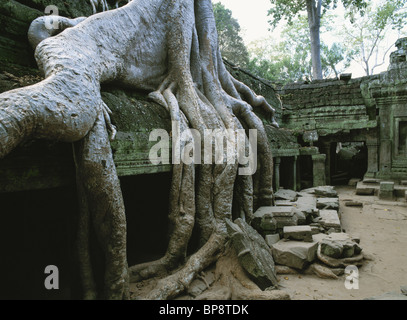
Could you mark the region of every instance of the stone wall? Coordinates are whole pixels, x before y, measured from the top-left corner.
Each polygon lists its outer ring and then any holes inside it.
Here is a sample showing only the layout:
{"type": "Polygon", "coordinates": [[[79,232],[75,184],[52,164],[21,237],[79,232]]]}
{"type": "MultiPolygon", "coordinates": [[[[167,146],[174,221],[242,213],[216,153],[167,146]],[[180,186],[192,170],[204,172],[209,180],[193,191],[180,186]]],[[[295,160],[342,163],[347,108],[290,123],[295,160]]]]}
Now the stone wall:
{"type": "Polygon", "coordinates": [[[344,74],[338,79],[317,80],[310,83],[295,83],[275,88],[282,100],[281,127],[292,130],[299,138],[304,147],[310,143],[304,139],[312,132],[316,137],[314,143],[322,154],[326,155],[325,164],[326,182],[330,184],[330,177],[334,163],[336,144],[342,142],[363,142],[367,149],[367,170],[365,177],[400,181],[407,179],[407,92],[406,88],[407,80],[407,64],[406,59],[407,41],[405,37],[396,43],[398,50],[391,54],[389,70],[380,74],[361,78],[352,79],[350,74],[344,74]]]}

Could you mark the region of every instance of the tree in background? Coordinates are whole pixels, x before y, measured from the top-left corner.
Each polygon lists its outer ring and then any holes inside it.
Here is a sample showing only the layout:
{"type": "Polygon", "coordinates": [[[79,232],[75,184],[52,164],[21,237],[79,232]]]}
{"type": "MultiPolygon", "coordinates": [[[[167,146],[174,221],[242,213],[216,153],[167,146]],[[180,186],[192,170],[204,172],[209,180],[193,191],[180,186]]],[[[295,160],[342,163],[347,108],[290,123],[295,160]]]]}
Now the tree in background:
{"type": "Polygon", "coordinates": [[[249,55],[246,47],[240,34],[241,28],[238,22],[232,15],[232,11],[226,8],[222,3],[216,3],[213,5],[214,13],[218,35],[219,46],[222,56],[227,60],[242,67],[247,67],[249,60],[249,55]]]}
{"type": "Polygon", "coordinates": [[[387,38],[388,32],[392,29],[396,30],[400,33],[406,21],[406,7],[405,9],[406,0],[396,0],[390,1],[388,0],[376,6],[370,4],[367,6],[365,15],[363,16],[353,11],[349,11],[345,14],[353,23],[349,25],[345,24],[341,30],[340,36],[344,39],[343,41],[347,47],[354,51],[353,60],[360,64],[363,68],[367,76],[373,74],[376,68],[384,64],[388,53],[393,46],[394,42],[388,43],[387,38]]]}
{"type": "MultiPolygon", "coordinates": [[[[251,59],[248,67],[250,71],[264,78],[272,81],[285,83],[305,80],[309,81],[313,79],[311,57],[311,45],[307,25],[307,16],[301,15],[296,20],[289,24],[282,30],[281,35],[282,41],[276,43],[273,38],[261,40],[252,43],[249,47],[249,51],[251,55],[251,59]]],[[[321,42],[321,65],[322,73],[325,78],[336,76],[349,66],[350,59],[348,51],[339,43],[334,43],[330,45],[321,42]]],[[[323,32],[331,31],[331,22],[335,16],[325,14],[322,20],[321,27],[323,32]]]]}
{"type": "MultiPolygon", "coordinates": [[[[303,11],[307,11],[308,24],[310,43],[310,47],[312,66],[312,77],[315,79],[322,79],[323,75],[322,71],[321,52],[320,30],[321,24],[321,17],[327,10],[336,8],[339,0],[270,0],[273,5],[268,14],[273,18],[269,22],[273,28],[284,18],[289,24],[293,23],[293,19],[299,16],[303,11]]],[[[341,0],[345,8],[362,10],[362,13],[367,4],[366,0],[341,0]]]]}

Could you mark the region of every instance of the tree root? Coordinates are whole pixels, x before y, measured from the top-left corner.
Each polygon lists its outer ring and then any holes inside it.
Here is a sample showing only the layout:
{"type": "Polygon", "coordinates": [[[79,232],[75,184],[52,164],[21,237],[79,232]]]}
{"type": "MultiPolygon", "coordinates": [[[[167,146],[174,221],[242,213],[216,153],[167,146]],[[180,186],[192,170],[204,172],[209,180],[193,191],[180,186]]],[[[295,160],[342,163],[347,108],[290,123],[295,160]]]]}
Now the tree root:
{"type": "Polygon", "coordinates": [[[363,264],[363,259],[364,257],[362,253],[356,256],[348,258],[336,259],[325,255],[321,253],[321,247],[319,244],[317,251],[317,256],[319,260],[328,266],[334,268],[344,268],[348,266],[353,265],[359,266],[363,264]]]}
{"type": "MultiPolygon", "coordinates": [[[[128,297],[128,273],[126,255],[126,227],[123,201],[109,140],[114,138],[116,130],[110,120],[110,110],[102,101],[100,94],[100,83],[113,81],[132,88],[154,91],[148,96],[169,111],[172,121],[178,123],[181,130],[194,129],[204,138],[206,130],[257,130],[258,143],[251,142],[246,131],[244,145],[246,152],[251,147],[257,151],[257,171],[255,175],[240,176],[241,169],[247,168],[247,164],[227,163],[227,151],[223,150],[224,162],[216,163],[216,153],[210,157],[211,163],[173,163],[172,181],[170,193],[170,237],[166,254],[159,260],[129,268],[133,279],[138,280],[177,271],[158,282],[156,287],[144,299],[171,299],[184,291],[199,272],[218,259],[227,242],[226,219],[231,219],[233,214],[250,221],[257,207],[273,204],[272,178],[273,166],[271,151],[263,123],[253,111],[253,107],[260,108],[269,114],[275,127],[274,110],[263,97],[257,96],[245,85],[234,79],[225,69],[218,46],[211,0],[157,0],[152,6],[150,0],[137,0],[119,9],[91,16],[81,23],[39,43],[35,53],[39,68],[44,74],[45,80],[36,85],[11,91],[0,96],[0,157],[6,156],[19,142],[29,138],[43,138],[75,143],[74,148],[79,198],[81,209],[78,244],[85,298],[101,297],[119,299],[128,297]],[[106,265],[104,295],[96,293],[90,260],[88,231],[92,224],[105,255],[106,265]],[[199,227],[201,247],[186,260],[187,247],[196,221],[199,227]]],[[[288,298],[284,293],[258,291],[236,268],[234,276],[224,282],[233,287],[231,298],[258,299],[288,298]]],[[[196,142],[192,136],[182,142],[181,147],[196,142]]],[[[213,141],[207,150],[202,149],[201,160],[214,145],[213,141]]],[[[226,275],[232,273],[221,267],[226,275]]]]}

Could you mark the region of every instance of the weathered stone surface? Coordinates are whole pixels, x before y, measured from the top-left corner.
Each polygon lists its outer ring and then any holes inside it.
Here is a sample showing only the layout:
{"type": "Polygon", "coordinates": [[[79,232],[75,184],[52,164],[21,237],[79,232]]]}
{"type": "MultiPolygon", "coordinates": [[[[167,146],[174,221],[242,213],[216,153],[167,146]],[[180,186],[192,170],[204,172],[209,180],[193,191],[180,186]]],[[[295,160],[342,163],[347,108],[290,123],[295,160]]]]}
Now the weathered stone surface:
{"type": "Polygon", "coordinates": [[[287,239],[311,242],[313,241],[311,227],[308,225],[304,226],[300,225],[302,226],[285,226],[283,229],[284,238],[287,239]]]}
{"type": "Polygon", "coordinates": [[[339,229],[341,228],[341,224],[339,219],[338,214],[335,210],[320,210],[320,216],[321,218],[320,223],[326,228],[332,228],[339,229]]]}
{"type": "Polygon", "coordinates": [[[378,184],[379,182],[379,180],[371,178],[367,178],[363,180],[363,183],[370,184],[378,184]]]}
{"type": "Polygon", "coordinates": [[[232,244],[237,253],[240,264],[248,273],[254,282],[263,290],[272,286],[278,286],[274,265],[274,261],[270,249],[265,241],[259,233],[249,225],[240,218],[235,220],[235,223],[227,219],[227,224],[228,232],[231,238],[232,244]]]}
{"type": "Polygon", "coordinates": [[[358,201],[346,201],[345,204],[345,206],[350,207],[363,207],[363,203],[358,201]]]}
{"type": "Polygon", "coordinates": [[[304,193],[312,194],[316,196],[317,197],[329,197],[327,198],[333,197],[337,197],[337,193],[333,186],[319,186],[317,187],[310,188],[302,190],[301,191],[301,195],[304,193]]]}
{"type": "Polygon", "coordinates": [[[339,199],[337,198],[319,198],[315,201],[317,201],[317,208],[320,209],[327,209],[338,210],[339,208],[339,199]]]}
{"type": "Polygon", "coordinates": [[[281,240],[274,245],[272,250],[274,261],[279,264],[298,269],[304,269],[308,265],[315,260],[316,256],[316,251],[318,246],[318,242],[287,241],[281,240]]]}
{"type": "Polygon", "coordinates": [[[342,255],[343,249],[344,249],[342,244],[340,242],[332,241],[331,241],[327,239],[323,239],[320,244],[321,244],[321,253],[322,253],[330,257],[336,258],[340,258],[342,255]]]}
{"type": "Polygon", "coordinates": [[[358,183],[356,190],[356,194],[359,195],[373,195],[375,191],[375,189],[374,187],[370,187],[366,185],[358,183]]]}
{"type": "Polygon", "coordinates": [[[289,200],[276,200],[275,203],[276,206],[293,206],[293,202],[289,200]]]}
{"type": "Polygon", "coordinates": [[[271,249],[272,247],[272,245],[278,242],[279,240],[280,242],[280,237],[278,233],[276,234],[270,234],[265,236],[265,240],[267,244],[268,244],[271,249]]]}
{"type": "Polygon", "coordinates": [[[381,183],[380,181],[379,197],[380,199],[385,200],[393,200],[394,196],[394,182],[392,182],[382,181],[381,183]]]}
{"type": "Polygon", "coordinates": [[[316,206],[316,200],[317,200],[312,194],[311,196],[307,196],[299,197],[296,202],[296,208],[305,214],[305,216],[309,218],[310,221],[312,217],[315,217],[319,215],[319,211],[316,206]]]}
{"type": "Polygon", "coordinates": [[[332,197],[336,197],[338,196],[336,191],[333,186],[320,186],[315,188],[315,195],[318,197],[328,197],[328,198],[332,197]]]}
{"type": "Polygon", "coordinates": [[[254,217],[252,221],[252,226],[257,230],[263,233],[263,231],[269,231],[268,234],[272,233],[276,229],[281,229],[285,226],[290,226],[298,224],[298,218],[293,207],[281,206],[283,207],[267,206],[265,207],[261,207],[254,213],[254,217]],[[268,229],[263,229],[262,224],[269,227],[268,229]],[[273,229],[274,223],[275,225],[275,229],[273,229]]]}
{"type": "Polygon", "coordinates": [[[293,191],[294,190],[284,189],[280,188],[274,195],[276,200],[284,200],[295,201],[297,198],[297,192],[293,191]]]}
{"type": "Polygon", "coordinates": [[[327,256],[338,259],[339,258],[349,258],[359,254],[362,250],[357,241],[361,241],[357,238],[352,237],[346,233],[332,233],[320,239],[321,253],[327,256]]]}
{"type": "Polygon", "coordinates": [[[353,178],[349,180],[348,183],[349,186],[356,186],[357,184],[357,183],[361,180],[357,178],[353,178]]]}
{"type": "Polygon", "coordinates": [[[297,209],[298,208],[294,208],[294,214],[297,218],[297,224],[300,225],[305,225],[307,221],[306,216],[302,211],[297,209]]]}

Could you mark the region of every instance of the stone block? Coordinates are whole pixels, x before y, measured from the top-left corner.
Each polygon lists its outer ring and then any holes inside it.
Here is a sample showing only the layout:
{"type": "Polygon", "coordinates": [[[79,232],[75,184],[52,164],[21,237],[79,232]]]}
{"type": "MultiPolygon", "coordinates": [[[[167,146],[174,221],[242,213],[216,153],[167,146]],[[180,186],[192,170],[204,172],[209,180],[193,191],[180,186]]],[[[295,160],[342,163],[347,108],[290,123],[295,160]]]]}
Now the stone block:
{"type": "Polygon", "coordinates": [[[317,208],[320,209],[326,209],[339,210],[339,199],[337,198],[318,198],[316,202],[317,208]]]}
{"type": "Polygon", "coordinates": [[[252,225],[255,229],[265,234],[269,234],[276,229],[281,229],[285,226],[293,226],[298,224],[298,218],[295,212],[295,207],[280,206],[282,207],[268,206],[264,206],[266,207],[261,207],[254,213],[254,217],[252,221],[252,225]],[[263,229],[264,225],[268,227],[268,229],[263,229]],[[272,228],[273,224],[275,224],[275,229],[272,228]],[[262,231],[270,231],[265,233],[262,231]]]}
{"type": "Polygon", "coordinates": [[[380,181],[379,197],[380,199],[385,200],[393,200],[394,198],[394,182],[388,182],[382,181],[381,183],[380,181]]]}
{"type": "Polygon", "coordinates": [[[263,290],[269,287],[278,286],[273,259],[270,249],[266,242],[260,234],[240,218],[233,221],[227,220],[226,222],[228,233],[231,239],[232,245],[238,256],[238,260],[241,265],[250,276],[251,279],[263,290]]]}
{"type": "Polygon", "coordinates": [[[296,208],[302,212],[307,216],[305,217],[314,217],[318,215],[319,211],[316,206],[316,202],[317,200],[315,197],[311,196],[305,196],[303,197],[299,197],[296,202],[296,208]]]}
{"type": "Polygon", "coordinates": [[[370,187],[365,185],[362,185],[358,184],[356,188],[356,195],[373,195],[375,191],[375,189],[374,187],[370,187]]]}
{"type": "Polygon", "coordinates": [[[287,239],[311,242],[313,241],[311,227],[308,225],[302,225],[300,226],[285,226],[283,229],[284,238],[287,239]]]}
{"type": "Polygon", "coordinates": [[[321,253],[330,257],[335,258],[349,258],[360,253],[362,249],[356,241],[358,239],[352,237],[346,233],[332,233],[320,239],[321,249],[321,253]]]}
{"type": "Polygon", "coordinates": [[[356,186],[357,184],[357,183],[361,180],[357,178],[353,178],[349,180],[348,183],[349,186],[356,186]]]}
{"type": "Polygon", "coordinates": [[[313,242],[291,241],[280,240],[280,241],[273,245],[272,252],[275,263],[287,266],[298,269],[303,269],[315,260],[316,256],[316,252],[318,247],[318,242],[313,242]]]}
{"type": "Polygon", "coordinates": [[[341,230],[341,225],[337,211],[333,210],[320,210],[320,214],[321,220],[319,221],[326,229],[333,228],[341,230]]]}
{"type": "Polygon", "coordinates": [[[306,216],[302,211],[297,209],[298,208],[294,208],[294,214],[297,218],[297,224],[300,225],[305,225],[307,221],[306,216]]]}
{"type": "Polygon", "coordinates": [[[280,188],[274,195],[276,200],[284,200],[295,201],[297,198],[297,192],[293,191],[294,190],[284,189],[280,188]]]}
{"type": "Polygon", "coordinates": [[[384,181],[380,182],[380,191],[387,191],[392,192],[394,191],[394,187],[395,183],[393,182],[389,182],[384,181]]]}
{"type": "Polygon", "coordinates": [[[276,206],[287,206],[292,207],[294,203],[292,201],[288,200],[276,200],[275,203],[276,206]]]}
{"type": "Polygon", "coordinates": [[[280,237],[278,233],[276,234],[270,234],[265,236],[265,240],[267,244],[268,244],[271,249],[272,247],[272,245],[278,242],[279,240],[280,242],[280,237]]]}

